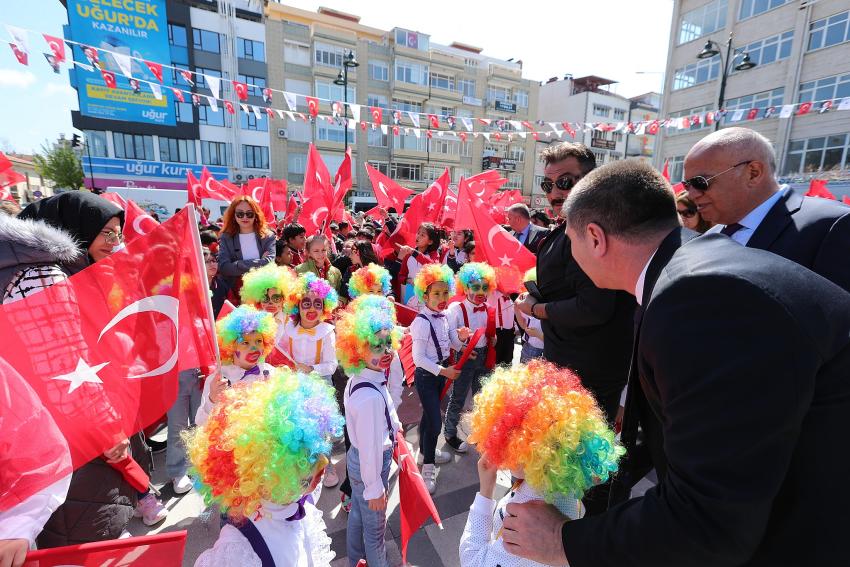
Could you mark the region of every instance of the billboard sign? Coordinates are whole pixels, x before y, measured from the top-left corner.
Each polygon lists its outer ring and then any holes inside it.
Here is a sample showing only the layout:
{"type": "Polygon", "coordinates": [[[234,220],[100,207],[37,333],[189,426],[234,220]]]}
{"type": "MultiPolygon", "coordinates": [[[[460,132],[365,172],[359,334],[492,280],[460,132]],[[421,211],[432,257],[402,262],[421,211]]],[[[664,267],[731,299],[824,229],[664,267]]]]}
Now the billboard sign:
{"type": "MultiPolygon", "coordinates": [[[[168,64],[171,60],[168,39],[168,27],[166,13],[166,0],[105,1],[101,0],[67,0],[71,39],[98,50],[98,64],[106,70],[115,73],[117,88],[108,88],[98,68],[90,72],[77,66],[75,72],[81,115],[96,118],[172,126],[176,124],[174,104],[168,87],[172,86],[172,74],[167,68],[163,74],[163,93],[160,99],[156,98],[147,83],[141,82],[139,93],[134,91],[111,51],[139,59],[130,59],[130,71],[133,78],[159,83],[142,60],[168,64]]],[[[75,60],[86,65],[92,64],[81,45],[73,45],[75,60]]]]}
{"type": "MultiPolygon", "coordinates": [[[[90,187],[94,178],[94,186],[99,188],[110,187],[125,187],[171,189],[186,189],[186,172],[191,172],[199,179],[205,165],[128,159],[123,159],[100,157],[90,157],[83,155],[82,162],[85,178],[84,182],[86,187],[90,187]]],[[[208,170],[216,179],[228,178],[228,168],[223,166],[206,166],[208,170]]]]}

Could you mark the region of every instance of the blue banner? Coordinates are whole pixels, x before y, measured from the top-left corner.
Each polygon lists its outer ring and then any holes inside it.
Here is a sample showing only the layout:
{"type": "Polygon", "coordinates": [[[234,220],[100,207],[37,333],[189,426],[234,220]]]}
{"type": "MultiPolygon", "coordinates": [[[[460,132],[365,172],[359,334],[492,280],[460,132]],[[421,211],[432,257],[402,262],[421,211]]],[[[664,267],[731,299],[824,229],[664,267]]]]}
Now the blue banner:
{"type": "Polygon", "coordinates": [[[167,162],[95,157],[88,158],[84,153],[81,161],[86,175],[93,174],[98,177],[130,177],[153,178],[178,181],[185,185],[187,172],[191,172],[199,179],[204,167],[217,179],[227,178],[228,168],[224,166],[206,166],[199,164],[190,164],[167,162]]]}
{"type": "MultiPolygon", "coordinates": [[[[117,89],[107,87],[98,67],[90,72],[76,66],[75,72],[81,113],[89,117],[172,126],[176,124],[172,94],[169,88],[172,84],[172,71],[167,68],[163,69],[162,97],[158,100],[147,83],[139,82],[139,91],[135,92],[111,53],[106,50],[138,58],[131,60],[131,76],[145,81],[160,82],[140,59],[167,64],[171,63],[165,0],[67,0],[71,39],[98,50],[98,65],[116,74],[117,89]]],[[[74,45],[74,60],[87,65],[95,63],[85,55],[82,46],[74,45]]]]}

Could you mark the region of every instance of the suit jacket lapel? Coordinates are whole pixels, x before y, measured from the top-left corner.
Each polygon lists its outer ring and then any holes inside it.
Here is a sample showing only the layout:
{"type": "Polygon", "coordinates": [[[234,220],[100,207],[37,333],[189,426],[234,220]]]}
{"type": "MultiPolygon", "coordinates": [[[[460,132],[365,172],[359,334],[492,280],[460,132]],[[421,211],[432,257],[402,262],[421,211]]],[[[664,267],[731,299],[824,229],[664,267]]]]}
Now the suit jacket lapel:
{"type": "Polygon", "coordinates": [[[747,243],[748,247],[767,250],[792,220],[790,216],[800,210],[804,198],[787,188],[786,193],[770,209],[747,243]]]}

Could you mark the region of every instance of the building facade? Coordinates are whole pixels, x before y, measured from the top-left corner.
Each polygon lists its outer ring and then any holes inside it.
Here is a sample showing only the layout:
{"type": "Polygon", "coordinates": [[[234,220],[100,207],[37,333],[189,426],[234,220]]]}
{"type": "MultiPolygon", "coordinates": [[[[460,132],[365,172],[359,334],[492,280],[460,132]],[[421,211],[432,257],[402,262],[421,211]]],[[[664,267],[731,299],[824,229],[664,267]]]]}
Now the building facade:
{"type": "MultiPolygon", "coordinates": [[[[322,114],[328,114],[329,101],[357,103],[368,117],[369,107],[381,108],[388,130],[348,128],[348,142],[352,150],[354,183],[352,203],[360,210],[374,205],[373,195],[363,164],[368,163],[410,189],[422,191],[448,167],[453,181],[495,167],[508,179],[507,188],[521,189],[525,195],[530,195],[533,172],[533,139],[512,135],[508,121],[532,121],[537,116],[537,83],[523,78],[521,62],[497,60],[483,55],[478,48],[458,43],[447,46],[433,44],[427,34],[405,29],[380,30],[361,24],[358,16],[324,8],[311,12],[269,1],[266,10],[266,36],[269,54],[269,86],[298,95],[298,112],[307,113],[304,96],[314,96],[322,100],[322,114]],[[473,119],[476,131],[499,132],[501,140],[468,134],[466,142],[460,139],[463,118],[473,119]],[[343,59],[351,52],[360,66],[349,68],[347,92],[334,82],[343,66],[343,59]],[[401,111],[400,135],[394,136],[389,118],[394,110],[401,111]],[[426,114],[438,115],[441,129],[433,131],[430,140],[424,130],[430,128],[426,114]],[[422,131],[419,136],[405,130],[416,126],[407,113],[418,113],[422,131]],[[448,117],[456,119],[455,129],[445,132],[448,117]],[[493,120],[488,128],[476,119],[481,117],[493,120]]],[[[272,177],[287,179],[291,187],[298,187],[303,181],[309,143],[314,142],[332,175],[344,157],[346,127],[319,119],[313,123],[297,120],[274,118],[271,126],[272,177]]]]}
{"type": "MultiPolygon", "coordinates": [[[[780,181],[804,185],[813,177],[841,180],[850,178],[850,111],[836,110],[842,98],[850,97],[850,5],[846,0],[677,0],[674,6],[662,109],[664,117],[685,117],[717,109],[724,63],[733,68],[747,55],[756,66],[748,70],[732,70],[726,85],[724,108],[728,111],[720,126],[740,125],[754,129],[770,139],[776,151],[780,181]],[[813,103],[811,112],[797,115],[798,108],[787,118],[777,118],[782,105],[813,103]],[[696,59],[708,39],[720,44],[722,56],[696,59]],[[733,52],[731,65],[725,59],[726,43],[731,33],[733,52]],[[824,113],[817,112],[825,101],[833,101],[832,109],[824,113]],[[772,118],[763,118],[771,106],[777,112],[772,118]]],[[[656,166],[669,161],[672,182],[681,181],[683,159],[693,144],[716,127],[690,121],[687,128],[662,128],[657,151],[656,166]]]]}
{"type": "MultiPolygon", "coordinates": [[[[630,104],[628,122],[635,123],[639,122],[648,123],[658,119],[661,97],[659,93],[650,92],[629,98],[630,104]]],[[[638,159],[652,163],[654,156],[656,135],[647,135],[645,131],[641,134],[626,133],[626,158],[633,159],[638,159]]]]}

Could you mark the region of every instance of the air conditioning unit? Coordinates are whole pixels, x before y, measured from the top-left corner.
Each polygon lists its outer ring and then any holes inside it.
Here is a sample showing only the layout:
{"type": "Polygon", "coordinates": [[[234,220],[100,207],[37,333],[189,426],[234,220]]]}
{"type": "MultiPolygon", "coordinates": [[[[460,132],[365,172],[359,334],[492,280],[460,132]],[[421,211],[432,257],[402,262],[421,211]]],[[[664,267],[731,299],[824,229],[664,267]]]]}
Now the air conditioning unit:
{"type": "Polygon", "coordinates": [[[253,179],[256,177],[253,175],[248,175],[248,179],[251,180],[249,179],[253,179]]]}
{"type": "Polygon", "coordinates": [[[243,179],[243,175],[241,174],[236,174],[235,176],[235,180],[238,181],[242,181],[243,179]]]}
{"type": "Polygon", "coordinates": [[[288,138],[288,134],[286,129],[280,127],[277,131],[278,138],[284,139],[288,138]]]}

